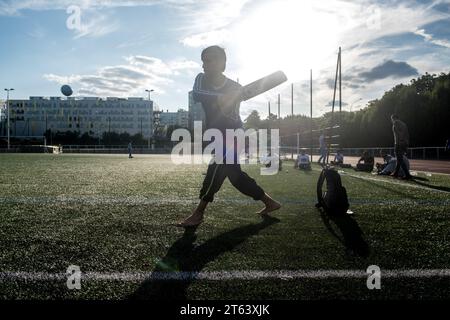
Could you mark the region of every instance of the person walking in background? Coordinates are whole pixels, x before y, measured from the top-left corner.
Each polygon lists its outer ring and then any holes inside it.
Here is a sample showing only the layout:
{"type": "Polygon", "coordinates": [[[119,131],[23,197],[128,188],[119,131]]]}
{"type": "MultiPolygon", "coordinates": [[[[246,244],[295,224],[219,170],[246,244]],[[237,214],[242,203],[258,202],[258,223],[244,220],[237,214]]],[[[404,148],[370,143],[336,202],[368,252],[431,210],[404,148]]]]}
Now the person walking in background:
{"type": "Polygon", "coordinates": [[[397,162],[394,172],[390,175],[395,178],[399,178],[399,170],[401,167],[405,175],[403,179],[413,179],[404,161],[403,157],[406,153],[409,145],[409,132],[406,124],[399,119],[397,115],[393,114],[391,116],[392,127],[394,138],[394,149],[395,155],[397,162]]]}
{"type": "Polygon", "coordinates": [[[130,141],[128,145],[128,150],[129,158],[133,158],[132,153],[132,142],[130,141]]]}

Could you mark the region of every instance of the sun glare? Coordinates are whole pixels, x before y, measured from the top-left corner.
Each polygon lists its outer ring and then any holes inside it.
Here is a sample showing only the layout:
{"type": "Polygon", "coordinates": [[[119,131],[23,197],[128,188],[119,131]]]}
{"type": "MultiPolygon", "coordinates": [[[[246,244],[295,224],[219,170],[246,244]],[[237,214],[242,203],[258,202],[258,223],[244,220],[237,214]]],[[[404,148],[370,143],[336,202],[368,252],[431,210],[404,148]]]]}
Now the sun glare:
{"type": "Polygon", "coordinates": [[[335,15],[315,8],[309,1],[277,1],[265,5],[252,13],[236,27],[237,29],[235,42],[237,46],[239,66],[243,73],[239,76],[244,80],[249,81],[263,75],[279,69],[283,70],[291,81],[307,78],[309,74],[309,69],[322,68],[325,59],[337,51],[338,21],[335,15]]]}

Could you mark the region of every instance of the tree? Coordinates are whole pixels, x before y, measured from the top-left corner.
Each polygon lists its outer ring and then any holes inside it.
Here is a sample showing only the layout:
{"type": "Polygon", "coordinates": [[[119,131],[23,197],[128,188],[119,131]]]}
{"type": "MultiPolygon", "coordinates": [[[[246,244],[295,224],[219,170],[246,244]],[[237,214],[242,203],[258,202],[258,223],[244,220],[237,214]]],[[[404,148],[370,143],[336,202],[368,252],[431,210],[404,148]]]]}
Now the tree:
{"type": "Polygon", "coordinates": [[[245,119],[244,124],[244,128],[247,129],[251,128],[256,129],[260,128],[261,124],[261,119],[259,114],[258,111],[254,110],[253,110],[247,118],[245,119]]]}

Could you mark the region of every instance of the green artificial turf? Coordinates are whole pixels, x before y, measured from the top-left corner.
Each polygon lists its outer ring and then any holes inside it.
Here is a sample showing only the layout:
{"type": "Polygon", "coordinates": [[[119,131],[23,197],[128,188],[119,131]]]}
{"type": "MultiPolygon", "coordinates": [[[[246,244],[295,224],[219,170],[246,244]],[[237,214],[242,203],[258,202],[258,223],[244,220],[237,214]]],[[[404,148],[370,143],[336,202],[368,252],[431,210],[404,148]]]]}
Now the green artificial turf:
{"type": "MultiPolygon", "coordinates": [[[[162,271],[343,270],[365,270],[370,264],[388,270],[421,269],[447,269],[450,264],[450,176],[419,173],[417,182],[395,180],[346,169],[341,171],[342,181],[347,190],[353,216],[331,220],[316,209],[316,185],[320,169],[316,164],[310,172],[294,170],[292,161],[283,162],[283,171],[271,176],[261,176],[259,165],[247,165],[242,168],[284,206],[269,219],[263,220],[256,213],[262,205],[241,194],[227,180],[207,211],[204,223],[193,233],[170,225],[188,215],[196,205],[207,165],[174,165],[167,155],[137,156],[129,160],[127,155],[23,154],[1,154],[0,162],[0,272],[38,272],[64,274],[69,265],[78,265],[82,272],[121,273],[162,271]]],[[[0,279],[0,299],[123,299],[128,298],[151,299],[165,298],[216,299],[446,299],[450,297],[449,278],[392,278],[382,280],[382,290],[367,290],[366,279],[289,279],[154,281],[83,281],[81,290],[68,290],[65,280],[40,280],[0,279]]]]}

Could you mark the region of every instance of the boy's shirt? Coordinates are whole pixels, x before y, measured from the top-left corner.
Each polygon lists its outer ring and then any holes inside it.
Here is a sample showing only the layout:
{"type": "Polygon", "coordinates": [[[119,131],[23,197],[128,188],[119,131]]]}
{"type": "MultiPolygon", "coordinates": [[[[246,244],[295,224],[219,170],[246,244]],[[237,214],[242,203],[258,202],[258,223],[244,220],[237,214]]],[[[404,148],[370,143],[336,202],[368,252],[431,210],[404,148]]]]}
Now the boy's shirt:
{"type": "Polygon", "coordinates": [[[239,112],[240,103],[236,103],[236,104],[226,109],[231,110],[227,113],[218,106],[217,101],[219,95],[235,91],[243,87],[238,83],[228,78],[227,78],[222,86],[218,87],[214,87],[206,81],[204,73],[199,73],[195,80],[193,90],[193,100],[201,103],[205,113],[206,121],[206,129],[215,128],[224,133],[226,129],[235,129],[243,127],[239,112]]]}

